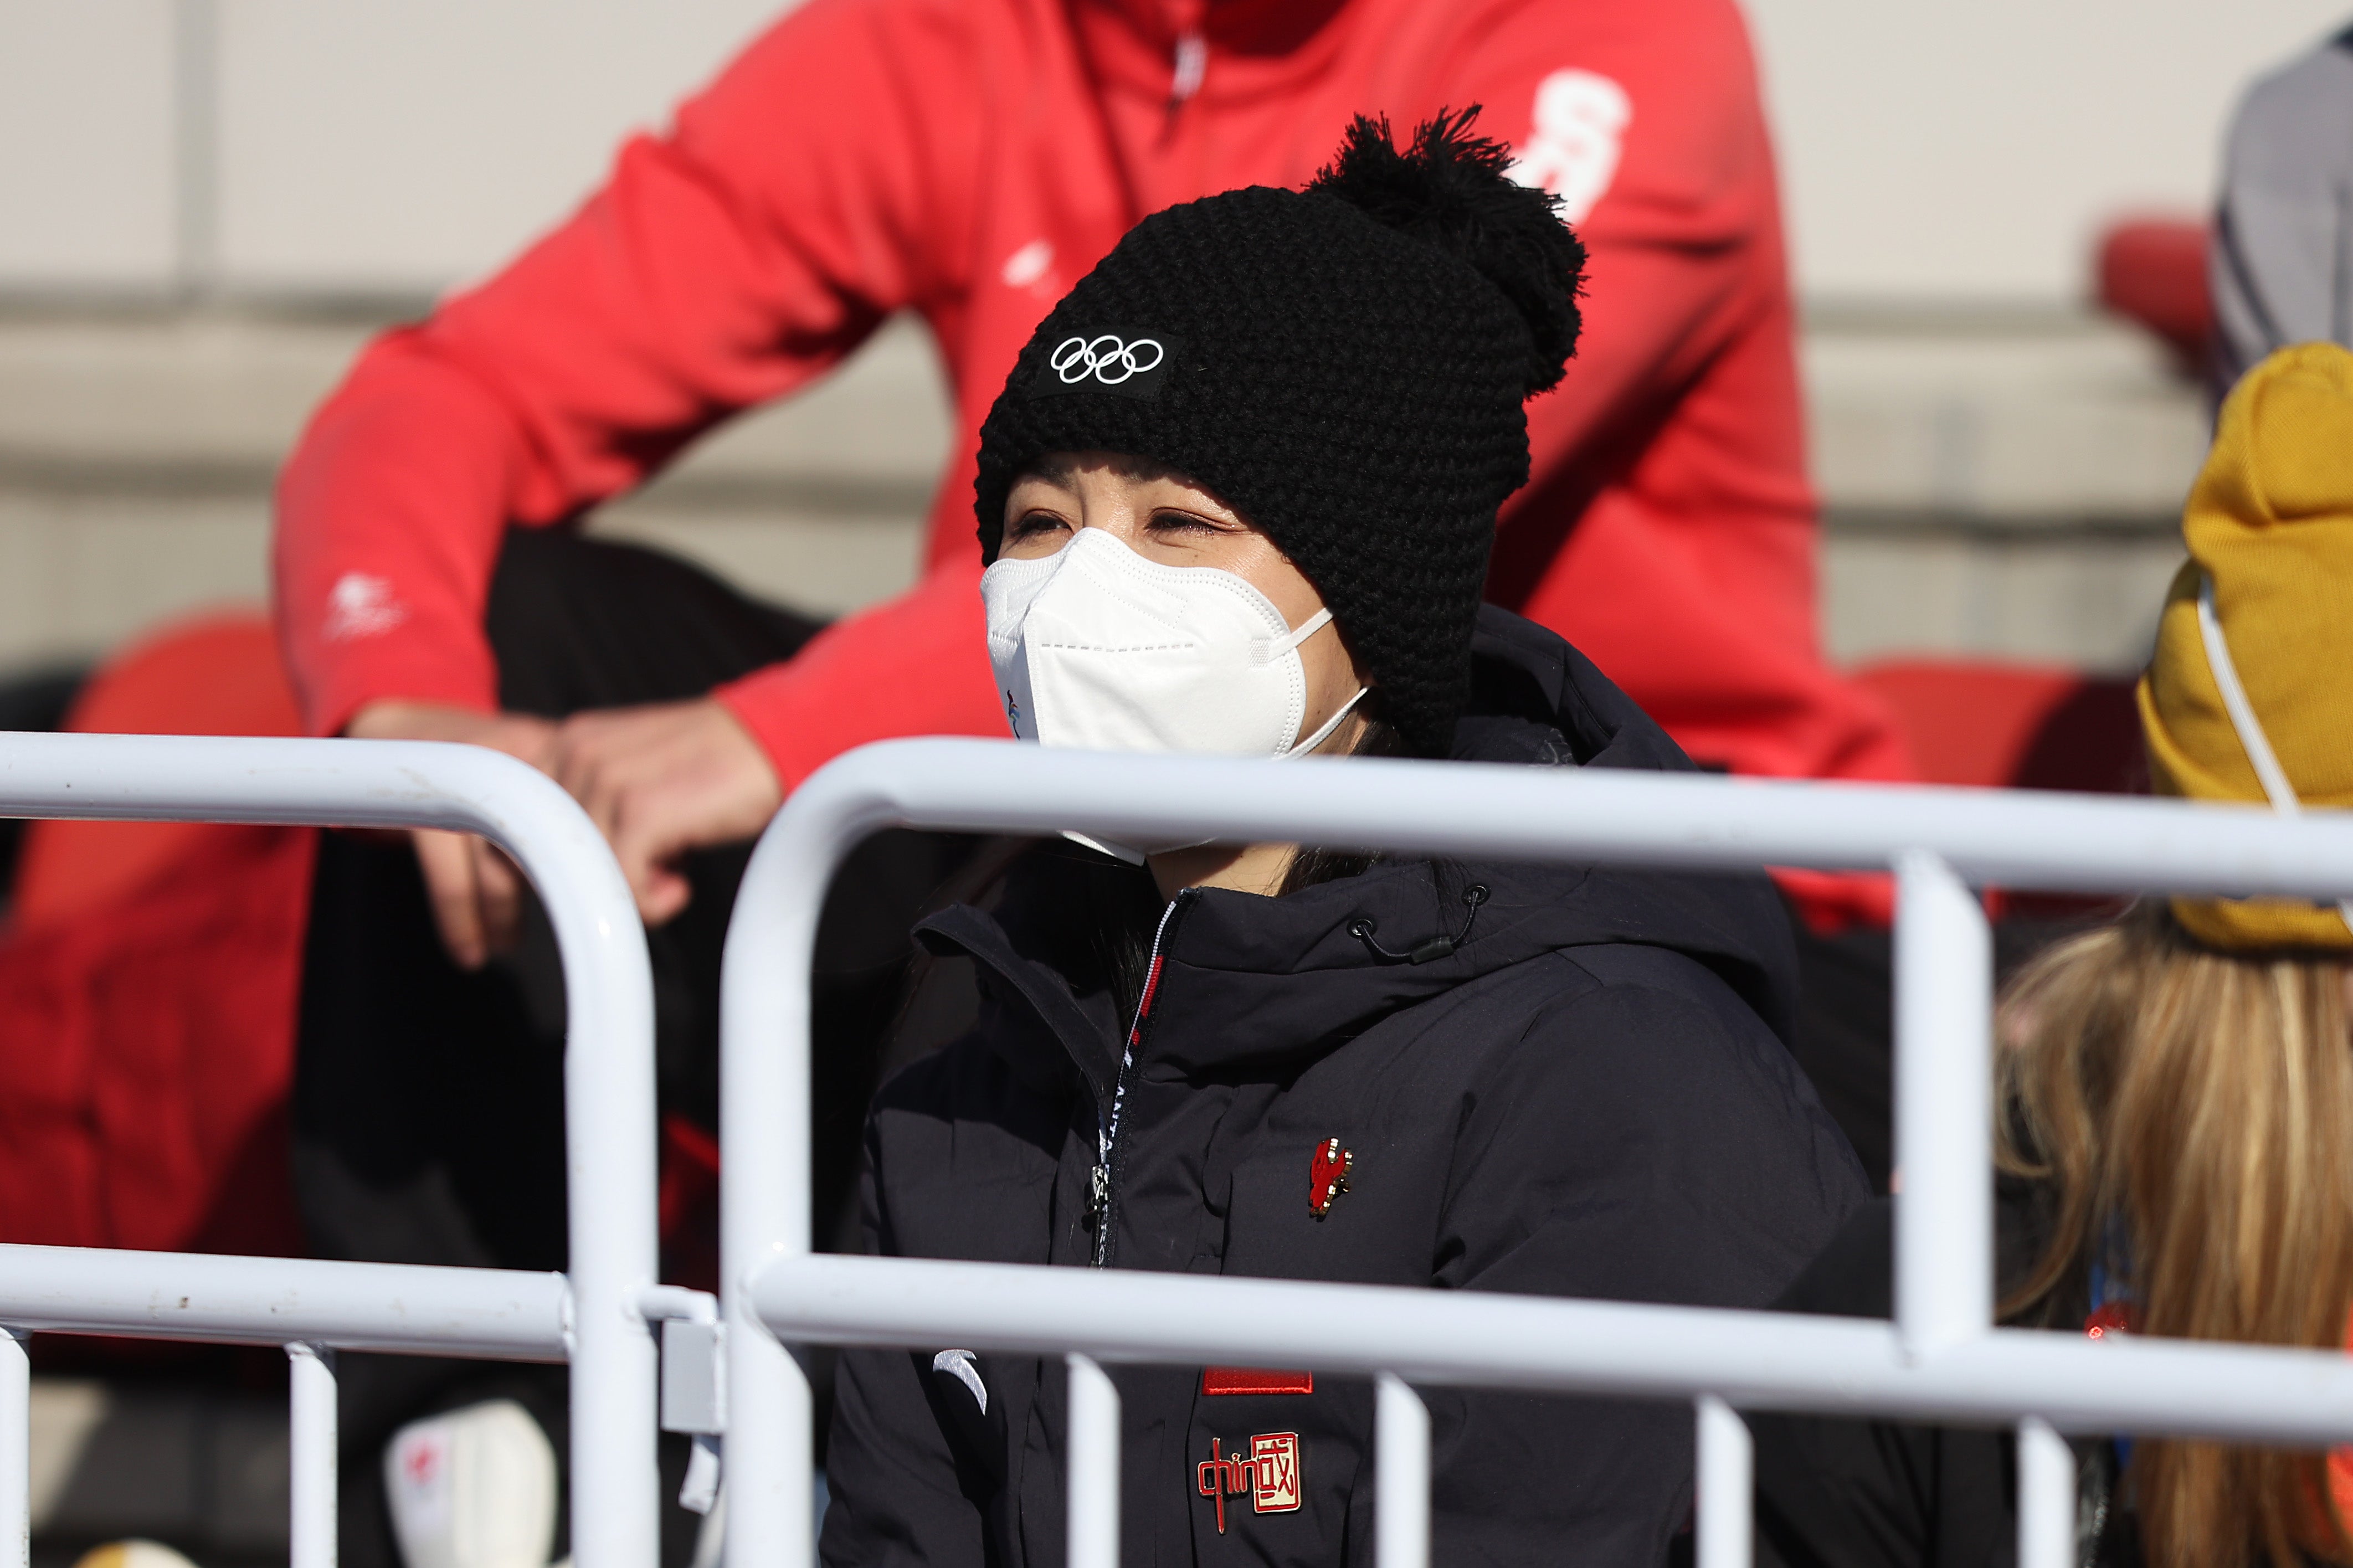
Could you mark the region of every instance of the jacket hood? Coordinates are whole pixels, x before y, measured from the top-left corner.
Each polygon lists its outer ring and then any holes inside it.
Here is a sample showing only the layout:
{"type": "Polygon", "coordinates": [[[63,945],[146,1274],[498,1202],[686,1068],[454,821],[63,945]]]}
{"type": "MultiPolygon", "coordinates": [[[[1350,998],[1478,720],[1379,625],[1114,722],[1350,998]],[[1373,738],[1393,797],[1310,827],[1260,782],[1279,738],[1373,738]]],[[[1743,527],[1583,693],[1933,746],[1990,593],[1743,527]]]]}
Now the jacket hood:
{"type": "MultiPolygon", "coordinates": [[[[1706,875],[1630,868],[1398,859],[1274,899],[1216,888],[1184,892],[1163,916],[1152,1000],[1152,1035],[1176,1053],[1169,1067],[1208,1075],[1293,1071],[1404,1007],[1555,952],[1599,944],[1637,943],[1684,952],[1719,975],[1786,1043],[1797,997],[1794,948],[1783,905],[1764,875],[1706,875]]],[[[1453,761],[1499,764],[1696,771],[1679,747],[1619,689],[1562,638],[1514,615],[1488,605],[1474,635],[1472,702],[1456,731],[1453,761]]],[[[965,952],[980,962],[989,1001],[1030,1015],[1042,1030],[991,1026],[1018,1069],[1033,1049],[1070,1058],[1102,1093],[1109,1090],[1126,1029],[1103,986],[1070,962],[1068,854],[1034,855],[1016,868],[994,913],[957,905],[923,922],[917,935],[934,952],[965,952]]],[[[1095,867],[1100,876],[1131,875],[1153,905],[1147,872],[1095,867]]],[[[1445,774],[1433,773],[1435,803],[1442,809],[1445,774]]]]}

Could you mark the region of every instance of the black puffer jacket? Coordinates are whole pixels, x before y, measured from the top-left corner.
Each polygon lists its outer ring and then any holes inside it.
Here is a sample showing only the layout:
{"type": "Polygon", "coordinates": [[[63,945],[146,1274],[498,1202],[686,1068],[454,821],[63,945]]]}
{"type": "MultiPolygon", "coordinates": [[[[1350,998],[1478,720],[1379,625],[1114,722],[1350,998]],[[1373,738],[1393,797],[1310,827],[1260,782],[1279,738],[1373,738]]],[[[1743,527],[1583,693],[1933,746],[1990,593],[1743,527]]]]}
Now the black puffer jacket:
{"type": "MultiPolygon", "coordinates": [[[[1104,985],[1067,960],[1069,915],[1049,856],[1024,867],[993,915],[961,905],[926,922],[925,943],[975,959],[986,1000],[974,1032],[884,1086],[869,1128],[868,1245],[888,1254],[1758,1307],[1774,1299],[1866,1194],[1860,1168],[1777,1036],[1791,1012],[1791,939],[1766,879],[1398,859],[1278,899],[1195,889],[1170,906],[1122,1092],[1123,1020],[1104,985]],[[1461,928],[1471,886],[1488,892],[1457,950],[1421,964],[1384,959],[1350,930],[1366,916],[1392,952],[1461,928]],[[1346,1189],[1313,1216],[1310,1174],[1333,1139],[1353,1156],[1346,1189]],[[1118,1103],[1116,1135],[1098,1204],[1099,1139],[1118,1103]]],[[[930,1353],[849,1352],[839,1370],[822,1557],[831,1568],[904,1563],[1059,1568],[1065,1556],[1060,1454],[1067,1386],[1060,1360],[980,1355],[962,1373],[930,1353]]],[[[1318,1376],[1308,1393],[1216,1393],[1226,1379],[1182,1367],[1113,1370],[1124,1403],[1125,1564],[1369,1563],[1372,1550],[1371,1387],[1318,1376]],[[1200,1493],[1204,1460],[1271,1451],[1296,1458],[1297,1502],[1200,1493]]],[[[1694,1422],[1688,1407],[1430,1389],[1437,1562],[1640,1563],[1656,1562],[1688,1511],[1694,1422]]],[[[1492,609],[1477,639],[1478,696],[1456,751],[1474,760],[1682,770],[1691,765],[1658,728],[1565,642],[1492,609]]],[[[1228,1475],[1273,1485],[1289,1474],[1252,1462],[1228,1475]]],[[[1431,773],[1431,809],[1445,810],[1446,774],[1431,773]]]]}
{"type": "MultiPolygon", "coordinates": [[[[2014,1435],[2006,1431],[1855,1420],[1791,1412],[1747,1412],[1755,1444],[1756,1563],[1762,1568],[2009,1568],[2017,1562],[2017,1479],[2014,1435]]],[[[1883,1199],[1857,1210],[1776,1304],[1783,1310],[1817,1315],[1892,1319],[1894,1311],[1894,1201],[1883,1199]]],[[[2090,1568],[2138,1568],[2144,1562],[2139,1521],[2113,1442],[2076,1436],[2078,1506],[2074,1561],[2090,1568]]],[[[2051,1242],[2057,1194],[2043,1184],[2004,1176],[1997,1181],[1995,1275],[1998,1299],[2007,1300],[2029,1278],[2051,1242]]],[[[2009,1326],[2082,1334],[2090,1312],[2088,1280],[2079,1268],[2041,1300],[2003,1321],[2009,1326]]],[[[2258,1544],[2242,1561],[2263,1562],[2258,1544]]]]}

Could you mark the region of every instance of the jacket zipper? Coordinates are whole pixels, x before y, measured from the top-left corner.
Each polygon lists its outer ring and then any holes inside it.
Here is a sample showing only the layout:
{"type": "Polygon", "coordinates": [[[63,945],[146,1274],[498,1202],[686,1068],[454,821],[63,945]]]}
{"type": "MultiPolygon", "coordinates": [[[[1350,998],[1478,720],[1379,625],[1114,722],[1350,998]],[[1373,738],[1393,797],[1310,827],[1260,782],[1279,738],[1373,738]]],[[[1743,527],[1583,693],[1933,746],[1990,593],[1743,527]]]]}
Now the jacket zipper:
{"type": "Polygon", "coordinates": [[[1151,1009],[1161,973],[1163,944],[1169,924],[1182,900],[1182,893],[1166,906],[1155,930],[1145,981],[1124,1049],[1107,1122],[1098,1116],[1098,1160],[1092,1169],[1089,1213],[1093,1224],[1092,1267],[1109,1268],[1114,1205],[1113,1182],[1124,1097],[1141,1033],[1151,1009]]]}
{"type": "Polygon", "coordinates": [[[1198,26],[1186,31],[1176,41],[1174,48],[1169,108],[1172,115],[1198,92],[1205,78],[1208,54],[1206,37],[1198,26]]]}

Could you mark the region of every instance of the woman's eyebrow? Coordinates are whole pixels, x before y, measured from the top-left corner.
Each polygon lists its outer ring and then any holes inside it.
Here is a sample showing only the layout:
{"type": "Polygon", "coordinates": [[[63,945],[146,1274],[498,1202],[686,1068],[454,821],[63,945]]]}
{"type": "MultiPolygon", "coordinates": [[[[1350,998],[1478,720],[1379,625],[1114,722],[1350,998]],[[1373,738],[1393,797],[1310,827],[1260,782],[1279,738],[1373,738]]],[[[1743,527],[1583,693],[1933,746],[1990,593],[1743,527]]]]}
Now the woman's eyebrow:
{"type": "Polygon", "coordinates": [[[1048,456],[1027,466],[1016,479],[1017,485],[1023,479],[1033,479],[1061,489],[1070,489],[1076,470],[1076,463],[1067,456],[1048,456]]]}
{"type": "Polygon", "coordinates": [[[1165,480],[1195,489],[1203,489],[1189,475],[1166,464],[1145,458],[1122,456],[1112,464],[1113,470],[1122,478],[1134,482],[1144,483],[1165,480]]]}

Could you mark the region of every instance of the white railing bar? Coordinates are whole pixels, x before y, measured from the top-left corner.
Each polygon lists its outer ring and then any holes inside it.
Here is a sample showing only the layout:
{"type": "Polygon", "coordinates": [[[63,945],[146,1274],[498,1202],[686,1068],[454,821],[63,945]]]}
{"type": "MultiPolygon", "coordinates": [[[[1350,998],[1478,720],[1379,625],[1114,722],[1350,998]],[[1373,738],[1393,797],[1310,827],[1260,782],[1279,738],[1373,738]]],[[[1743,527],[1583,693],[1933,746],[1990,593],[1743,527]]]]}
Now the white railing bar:
{"type": "Polygon", "coordinates": [[[1993,969],[1989,927],[1978,900],[1943,860],[1917,850],[1899,859],[1894,955],[1896,1196],[1894,1296],[1896,1321],[1909,1351],[1920,1356],[1983,1333],[1994,1322],[1991,1048],[1993,969]]]}
{"type": "Polygon", "coordinates": [[[2031,1417],[2021,1423],[2017,1431],[2018,1508],[2017,1517],[2018,1568],[2076,1568],[2077,1492],[2075,1458],[2066,1440],[2042,1419],[2031,1417]]]}
{"type": "Polygon", "coordinates": [[[1753,1558],[1753,1443],[1747,1426],[1729,1404],[1713,1394],[1696,1400],[1696,1461],[1694,1506],[1695,1568],[1751,1568],[1753,1558]]]}
{"type": "Polygon", "coordinates": [[[290,1568],[334,1568],[337,1561],[338,1411],[333,1350],[297,1341],[285,1346],[290,1364],[290,1568]]]}
{"type": "Polygon", "coordinates": [[[1066,1494],[1068,1568],[1118,1568],[1120,1559],[1121,1449],[1121,1404],[1117,1390],[1100,1365],[1086,1356],[1074,1354],[1065,1357],[1069,1382],[1066,1494]]]}
{"type": "Polygon", "coordinates": [[[0,1328],[0,1531],[5,1531],[5,1553],[0,1568],[29,1568],[30,1502],[30,1373],[24,1334],[16,1331],[0,1328]]]}
{"type": "Polygon", "coordinates": [[[764,1270],[754,1291],[760,1314],[778,1331],[809,1342],[926,1348],[950,1343],[985,1352],[1088,1355],[1104,1363],[1275,1365],[1366,1376],[1390,1370],[1416,1383],[1691,1401],[1712,1393],[1736,1406],[2007,1426],[2031,1410],[2062,1431],[2126,1432],[2321,1445],[2353,1443],[2353,1358],[2337,1352],[2135,1338],[2105,1340],[2008,1328],[1915,1360],[1887,1321],[1423,1289],[889,1258],[813,1255],[764,1270]]]}
{"type": "Polygon", "coordinates": [[[568,1359],[570,1300],[565,1276],[554,1273],[37,1246],[0,1244],[0,1320],[23,1330],[250,1343],[285,1343],[293,1339],[342,1348],[456,1356],[557,1362],[568,1359]]]}
{"type": "Polygon", "coordinates": [[[1427,1406],[1409,1384],[1392,1373],[1379,1373],[1376,1384],[1376,1538],[1375,1568],[1427,1568],[1430,1552],[1430,1426],[1427,1406]]]}
{"type": "Polygon", "coordinates": [[[769,835],[808,833],[852,818],[911,826],[1050,834],[1068,828],[1114,838],[1196,835],[1227,840],[1301,841],[1520,861],[1564,860],[1726,868],[1778,865],[1886,870],[1909,850],[1934,852],[1972,884],[2077,891],[2267,893],[2335,900],[2353,889],[2353,813],[2285,819],[2261,806],[2048,792],[1756,780],[1626,770],[1314,758],[1289,762],[1060,751],[1000,742],[936,739],[880,742],[839,757],[801,785],[769,835]]]}
{"type": "MultiPolygon", "coordinates": [[[[554,780],[515,759],[479,747],[407,742],[0,733],[0,816],[434,827],[480,834],[508,851],[540,893],[562,956],[568,1022],[565,1068],[573,1363],[571,1380],[572,1522],[579,1568],[640,1568],[659,1556],[656,1349],[637,1306],[640,1290],[657,1282],[656,1144],[651,987],[642,931],[626,882],[596,826],[554,780]]],[[[290,1326],[269,1337],[333,1340],[290,1326]]]]}
{"type": "Polygon", "coordinates": [[[714,1324],[718,1321],[717,1298],[710,1293],[678,1286],[659,1285],[647,1288],[639,1293],[638,1305],[640,1313],[649,1322],[678,1321],[699,1324],[714,1324]]]}

